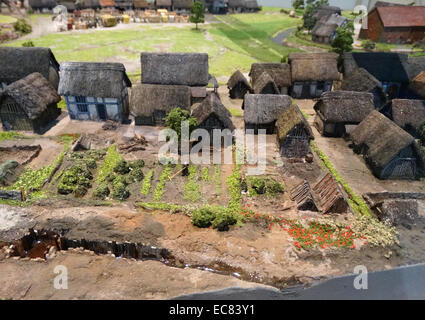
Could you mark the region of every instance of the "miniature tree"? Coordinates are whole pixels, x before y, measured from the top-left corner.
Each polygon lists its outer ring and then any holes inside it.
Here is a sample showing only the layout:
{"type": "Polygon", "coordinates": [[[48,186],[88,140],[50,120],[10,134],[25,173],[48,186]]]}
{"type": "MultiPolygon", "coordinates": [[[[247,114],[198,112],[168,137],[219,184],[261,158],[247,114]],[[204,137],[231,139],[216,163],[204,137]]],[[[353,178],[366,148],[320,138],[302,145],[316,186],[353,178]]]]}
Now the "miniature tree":
{"type": "Polygon", "coordinates": [[[303,0],[295,0],[293,3],[293,7],[295,10],[304,9],[305,3],[305,1],[303,0]]]}
{"type": "Polygon", "coordinates": [[[337,27],[336,33],[337,31],[337,35],[332,44],[333,51],[341,55],[345,53],[346,52],[351,52],[353,49],[353,45],[352,47],[354,40],[353,41],[354,31],[354,26],[352,22],[351,22],[346,25],[346,26],[338,28],[337,27]]]}
{"type": "Polygon", "coordinates": [[[191,13],[190,18],[190,22],[195,23],[196,27],[196,30],[198,30],[198,23],[203,23],[205,22],[204,17],[205,8],[203,4],[197,1],[195,1],[192,5],[190,9],[191,13]]]}
{"type": "Polygon", "coordinates": [[[313,29],[317,21],[315,15],[317,12],[318,8],[322,5],[329,5],[329,4],[328,0],[306,0],[306,5],[307,3],[303,17],[303,21],[304,21],[303,27],[309,31],[313,29]]]}
{"type": "Polygon", "coordinates": [[[165,120],[166,123],[168,127],[172,129],[177,133],[178,139],[180,142],[182,133],[181,132],[181,125],[183,121],[188,121],[189,123],[189,135],[198,125],[197,121],[195,118],[191,117],[189,112],[180,108],[174,108],[167,116],[165,120]]]}

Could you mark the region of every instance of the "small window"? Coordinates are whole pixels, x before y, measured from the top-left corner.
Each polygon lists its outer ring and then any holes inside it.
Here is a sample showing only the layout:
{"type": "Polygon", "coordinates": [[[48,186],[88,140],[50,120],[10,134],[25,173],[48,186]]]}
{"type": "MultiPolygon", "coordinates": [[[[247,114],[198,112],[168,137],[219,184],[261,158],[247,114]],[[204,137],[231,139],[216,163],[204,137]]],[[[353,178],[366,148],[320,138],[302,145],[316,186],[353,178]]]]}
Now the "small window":
{"type": "Polygon", "coordinates": [[[86,97],[82,96],[76,96],[76,102],[79,103],[86,103],[86,97]]]}
{"type": "Polygon", "coordinates": [[[78,112],[83,113],[88,113],[88,106],[85,104],[77,104],[78,112]]]}

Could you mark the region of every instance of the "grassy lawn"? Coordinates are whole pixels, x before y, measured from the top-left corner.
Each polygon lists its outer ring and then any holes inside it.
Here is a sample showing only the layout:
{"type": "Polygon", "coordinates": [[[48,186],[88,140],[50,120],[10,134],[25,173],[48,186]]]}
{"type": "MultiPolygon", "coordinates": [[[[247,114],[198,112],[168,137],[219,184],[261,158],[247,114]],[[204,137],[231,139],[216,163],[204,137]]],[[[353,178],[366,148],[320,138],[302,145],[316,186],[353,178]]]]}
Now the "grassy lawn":
{"type": "Polygon", "coordinates": [[[13,23],[17,21],[18,20],[13,17],[0,14],[0,23],[3,24],[9,24],[13,23]]]}
{"type": "MultiPolygon", "coordinates": [[[[78,32],[50,34],[31,39],[36,46],[50,47],[59,61],[118,61],[134,66],[129,72],[133,79],[138,77],[140,72],[134,64],[140,59],[140,51],[194,52],[207,52],[210,57],[210,73],[217,77],[224,76],[230,76],[237,68],[244,72],[249,71],[251,64],[258,61],[271,62],[278,62],[286,53],[298,51],[275,44],[270,38],[279,31],[294,27],[301,23],[301,19],[295,19],[266,8],[262,12],[254,14],[241,14],[222,16],[216,16],[219,22],[200,26],[200,30],[195,30],[192,24],[178,25],[164,25],[134,24],[125,29],[91,30],[78,32]]],[[[24,40],[17,40],[4,45],[13,46],[21,46],[24,40]]],[[[37,16],[31,16],[32,21],[37,16]]]]}
{"type": "Polygon", "coordinates": [[[312,41],[312,35],[310,34],[304,34],[300,36],[296,36],[295,32],[286,39],[291,43],[294,43],[299,45],[306,46],[321,48],[323,49],[330,50],[333,48],[329,45],[317,43],[312,41]]]}

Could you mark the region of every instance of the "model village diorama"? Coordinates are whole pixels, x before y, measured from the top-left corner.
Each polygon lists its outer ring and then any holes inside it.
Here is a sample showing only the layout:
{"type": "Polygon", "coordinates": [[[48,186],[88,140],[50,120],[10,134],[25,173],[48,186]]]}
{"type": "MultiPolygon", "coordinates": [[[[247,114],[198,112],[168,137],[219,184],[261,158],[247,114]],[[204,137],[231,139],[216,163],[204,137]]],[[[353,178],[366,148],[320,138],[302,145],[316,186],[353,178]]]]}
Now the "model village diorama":
{"type": "MultiPolygon", "coordinates": [[[[140,52],[140,81],[131,81],[123,63],[105,62],[58,61],[51,49],[38,47],[0,47],[0,108],[1,132],[7,139],[0,141],[0,204],[18,210],[36,210],[37,217],[27,213],[23,222],[7,229],[0,226],[3,258],[29,259],[31,263],[51,261],[64,254],[89,253],[128,260],[152,260],[177,268],[206,270],[248,281],[280,287],[310,282],[321,277],[350,273],[354,264],[368,264],[375,270],[423,260],[423,251],[414,253],[412,237],[420,237],[423,227],[425,160],[425,58],[396,52],[307,52],[291,53],[284,62],[253,63],[249,74],[237,69],[225,84],[217,80],[210,70],[211,58],[206,53],[140,52]],[[191,132],[198,128],[205,129],[212,135],[216,129],[245,132],[244,141],[260,139],[260,133],[265,132],[266,167],[260,176],[251,172],[258,164],[249,163],[248,158],[258,156],[260,146],[238,150],[235,136],[218,151],[211,138],[208,148],[212,153],[230,151],[233,158],[229,163],[200,164],[165,161],[159,155],[163,143],[159,138],[163,129],[172,128],[180,136],[180,123],[188,120],[191,132]]],[[[330,43],[339,27],[348,22],[337,7],[322,7],[312,34],[313,42],[330,43]]],[[[396,7],[379,6],[370,12],[371,22],[378,14],[387,15],[396,7]]],[[[171,11],[179,2],[184,9],[185,1],[156,1],[171,11]]],[[[391,27],[385,28],[383,38],[393,39],[391,27]]],[[[420,11],[424,7],[403,7],[403,14],[409,10],[420,11]]],[[[189,143],[191,149],[201,150],[195,140],[189,143]]],[[[399,30],[399,26],[388,19],[381,20],[399,30]]],[[[147,6],[149,1],[133,1],[134,5],[147,6]]],[[[184,157],[179,147],[178,157],[184,157]]]]}

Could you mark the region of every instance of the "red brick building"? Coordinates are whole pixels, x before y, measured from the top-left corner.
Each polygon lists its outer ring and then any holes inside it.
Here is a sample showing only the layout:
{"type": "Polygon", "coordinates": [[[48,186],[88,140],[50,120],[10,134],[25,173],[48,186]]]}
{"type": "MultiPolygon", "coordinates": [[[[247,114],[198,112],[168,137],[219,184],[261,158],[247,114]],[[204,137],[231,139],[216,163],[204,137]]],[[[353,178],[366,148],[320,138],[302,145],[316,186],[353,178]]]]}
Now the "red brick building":
{"type": "Polygon", "coordinates": [[[377,7],[370,12],[368,16],[368,29],[361,29],[360,36],[361,39],[369,39],[376,42],[395,43],[412,43],[421,40],[425,38],[425,6],[391,6],[387,7],[377,7]]]}

